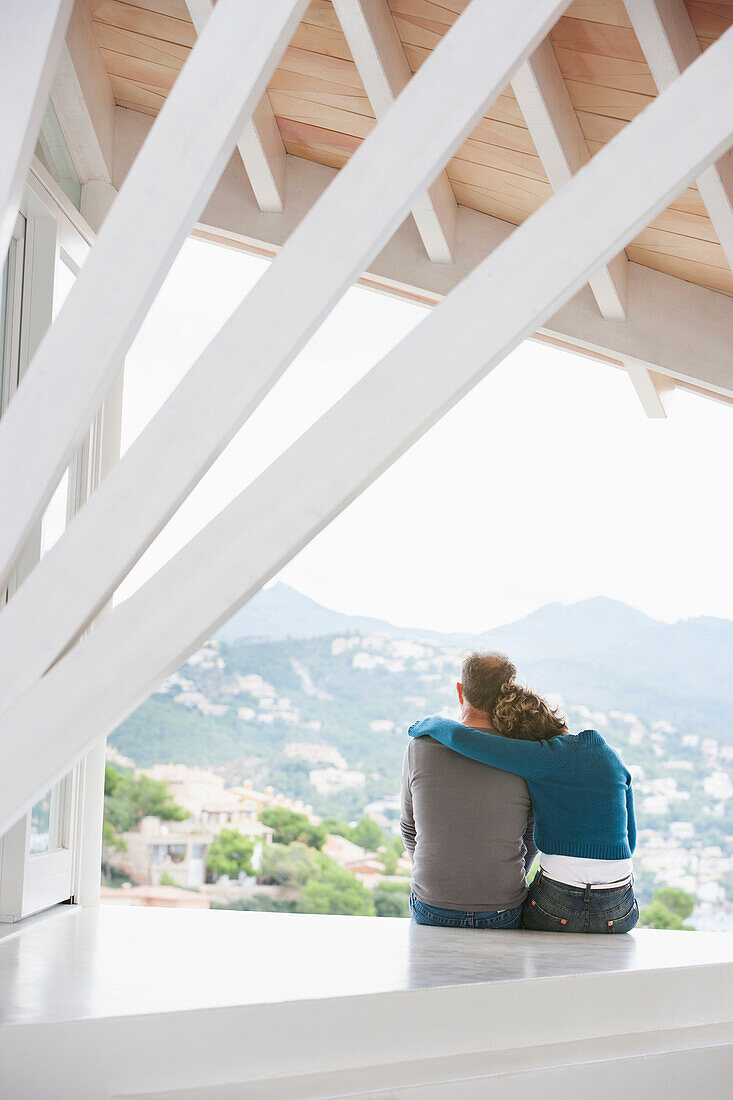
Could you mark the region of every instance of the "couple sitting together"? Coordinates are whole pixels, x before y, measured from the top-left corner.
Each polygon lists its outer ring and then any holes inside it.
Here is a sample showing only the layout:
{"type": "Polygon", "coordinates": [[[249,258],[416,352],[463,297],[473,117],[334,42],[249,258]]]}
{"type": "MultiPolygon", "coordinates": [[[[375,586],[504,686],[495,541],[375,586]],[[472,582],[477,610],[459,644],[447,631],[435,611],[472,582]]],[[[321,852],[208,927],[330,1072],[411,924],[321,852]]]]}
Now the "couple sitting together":
{"type": "Polygon", "coordinates": [[[636,925],[639,911],[633,892],[632,859],[636,836],[631,777],[618,756],[597,731],[569,734],[563,719],[542,698],[516,683],[516,668],[503,655],[474,653],[463,662],[462,682],[457,685],[461,722],[433,716],[413,724],[404,762],[401,796],[401,831],[412,865],[411,911],[417,924],[457,928],[506,929],[583,933],[626,933],[636,925]],[[527,873],[539,853],[539,869],[528,890],[527,873]]]}

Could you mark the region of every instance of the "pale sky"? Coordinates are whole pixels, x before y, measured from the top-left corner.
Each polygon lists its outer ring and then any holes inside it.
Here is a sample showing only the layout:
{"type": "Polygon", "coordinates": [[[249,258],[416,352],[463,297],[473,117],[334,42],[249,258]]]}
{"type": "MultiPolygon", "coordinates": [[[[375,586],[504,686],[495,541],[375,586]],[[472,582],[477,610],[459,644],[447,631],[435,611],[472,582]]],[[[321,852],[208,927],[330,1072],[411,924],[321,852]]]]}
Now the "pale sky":
{"type": "MultiPolygon", "coordinates": [[[[624,372],[529,340],[520,347],[285,568],[278,578],[327,606],[346,612],[371,615],[399,624],[448,631],[478,631],[514,620],[551,601],[567,603],[598,595],[621,600],[667,622],[705,614],[733,619],[733,541],[729,481],[733,460],[733,410],[705,399],[677,391],[668,420],[647,420],[624,372]]],[[[133,592],[424,317],[422,308],[356,287],[349,292],[122,585],[118,599],[133,592]]],[[[123,447],[127,448],[262,272],[268,261],[196,240],[188,240],[126,360],[123,447]]]]}

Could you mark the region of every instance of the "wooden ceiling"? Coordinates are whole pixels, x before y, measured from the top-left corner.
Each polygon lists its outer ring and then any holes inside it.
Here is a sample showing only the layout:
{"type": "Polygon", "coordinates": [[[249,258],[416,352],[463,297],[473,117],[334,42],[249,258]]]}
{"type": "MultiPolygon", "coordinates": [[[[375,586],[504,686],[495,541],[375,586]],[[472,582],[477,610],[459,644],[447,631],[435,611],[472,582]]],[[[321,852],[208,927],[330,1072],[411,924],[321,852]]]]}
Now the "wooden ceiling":
{"type": "MultiPolygon", "coordinates": [[[[269,86],[270,98],[288,153],[340,168],[377,123],[330,0],[313,0],[269,86]]],[[[656,96],[656,88],[621,0],[575,0],[549,36],[592,155],[656,96]]],[[[182,0],[89,0],[95,27],[118,106],[156,115],[197,37],[182,0]]],[[[446,168],[457,202],[518,225],[550,196],[551,189],[512,90],[507,88],[446,168]]],[[[733,297],[733,276],[696,188],[691,186],[626,248],[628,259],[733,297]]],[[[413,73],[470,0],[388,0],[413,73]]],[[[733,5],[687,0],[687,7],[701,46],[704,50],[733,23],[733,5]]]]}

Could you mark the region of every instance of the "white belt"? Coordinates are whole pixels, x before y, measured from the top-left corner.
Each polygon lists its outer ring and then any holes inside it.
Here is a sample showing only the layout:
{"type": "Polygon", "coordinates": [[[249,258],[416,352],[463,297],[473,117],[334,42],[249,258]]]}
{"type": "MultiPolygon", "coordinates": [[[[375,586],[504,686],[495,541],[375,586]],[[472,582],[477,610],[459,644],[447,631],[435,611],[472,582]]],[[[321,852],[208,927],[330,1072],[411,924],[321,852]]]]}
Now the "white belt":
{"type": "Polygon", "coordinates": [[[579,889],[603,890],[616,889],[633,884],[633,874],[630,874],[622,879],[613,882],[593,884],[583,884],[554,876],[550,876],[547,872],[541,869],[542,876],[543,878],[579,889]]]}

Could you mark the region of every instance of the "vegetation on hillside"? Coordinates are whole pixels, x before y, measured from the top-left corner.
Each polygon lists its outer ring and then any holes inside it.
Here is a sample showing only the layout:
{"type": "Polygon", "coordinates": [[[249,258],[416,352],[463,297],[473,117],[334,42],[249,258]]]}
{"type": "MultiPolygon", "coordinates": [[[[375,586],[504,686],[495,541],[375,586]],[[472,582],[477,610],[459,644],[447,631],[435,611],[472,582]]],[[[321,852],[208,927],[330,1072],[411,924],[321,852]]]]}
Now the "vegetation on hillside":
{"type": "Polygon", "coordinates": [[[251,860],[254,850],[254,844],[235,829],[228,829],[224,828],[218,834],[209,849],[206,865],[207,869],[217,878],[225,876],[235,881],[240,874],[250,875],[254,874],[251,860]]]}
{"type": "Polygon", "coordinates": [[[288,845],[298,841],[318,850],[322,849],[326,839],[327,831],[322,825],[312,825],[305,814],[295,812],[283,807],[277,807],[263,811],[258,818],[263,824],[274,829],[273,843],[288,845]]]}
{"type": "Polygon", "coordinates": [[[119,843],[119,835],[139,825],[144,816],[155,816],[164,820],[181,821],[190,816],[188,811],[174,802],[166,783],[146,776],[137,776],[123,772],[108,764],[105,771],[104,817],[105,826],[104,841],[107,846],[119,843]]]}
{"type": "Polygon", "coordinates": [[[692,914],[696,903],[695,898],[684,890],[670,887],[662,887],[655,890],[648,905],[640,911],[639,926],[659,929],[682,930],[694,930],[694,928],[684,923],[692,914]]]}

